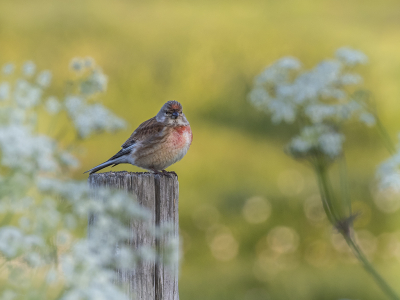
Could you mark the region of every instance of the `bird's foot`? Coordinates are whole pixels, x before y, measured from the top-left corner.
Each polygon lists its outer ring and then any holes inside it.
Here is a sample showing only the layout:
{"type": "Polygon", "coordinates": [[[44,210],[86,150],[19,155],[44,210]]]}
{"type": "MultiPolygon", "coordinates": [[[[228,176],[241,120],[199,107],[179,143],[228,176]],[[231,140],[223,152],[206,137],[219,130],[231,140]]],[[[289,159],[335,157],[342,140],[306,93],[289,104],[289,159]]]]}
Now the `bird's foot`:
{"type": "Polygon", "coordinates": [[[164,173],[157,171],[159,170],[153,169],[150,170],[153,171],[155,175],[161,175],[164,173]]]}
{"type": "Polygon", "coordinates": [[[168,178],[172,178],[173,177],[172,174],[173,174],[177,175],[173,172],[169,172],[165,170],[163,170],[161,171],[163,175],[167,176],[168,178]]]}
{"type": "Polygon", "coordinates": [[[157,170],[153,169],[150,169],[155,173],[153,174],[159,175],[163,175],[169,178],[173,178],[173,175],[177,176],[177,175],[174,171],[170,172],[169,172],[165,170],[161,170],[161,172],[157,170]]]}

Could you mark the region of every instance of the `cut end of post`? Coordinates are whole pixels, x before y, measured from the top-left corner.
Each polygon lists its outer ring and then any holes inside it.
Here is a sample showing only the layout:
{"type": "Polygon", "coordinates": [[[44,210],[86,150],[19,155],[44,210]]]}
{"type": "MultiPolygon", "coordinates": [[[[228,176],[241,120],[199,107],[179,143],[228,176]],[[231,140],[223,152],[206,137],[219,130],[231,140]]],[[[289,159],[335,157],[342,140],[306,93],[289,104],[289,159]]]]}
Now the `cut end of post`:
{"type": "Polygon", "coordinates": [[[164,177],[170,178],[174,178],[178,179],[178,176],[174,171],[162,173],[146,172],[137,172],[119,171],[115,172],[111,171],[110,172],[94,173],[90,174],[89,177],[104,176],[124,176],[128,175],[135,176],[152,176],[161,178],[164,177]]]}

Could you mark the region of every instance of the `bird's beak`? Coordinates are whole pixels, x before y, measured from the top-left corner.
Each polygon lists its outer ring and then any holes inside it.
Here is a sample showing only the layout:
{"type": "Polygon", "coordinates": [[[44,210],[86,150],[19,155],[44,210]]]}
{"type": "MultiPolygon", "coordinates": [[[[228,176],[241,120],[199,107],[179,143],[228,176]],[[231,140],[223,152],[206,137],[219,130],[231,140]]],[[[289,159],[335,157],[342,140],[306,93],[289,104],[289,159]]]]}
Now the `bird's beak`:
{"type": "Polygon", "coordinates": [[[177,112],[173,112],[171,117],[173,118],[171,119],[176,119],[179,115],[179,113],[177,112]]]}

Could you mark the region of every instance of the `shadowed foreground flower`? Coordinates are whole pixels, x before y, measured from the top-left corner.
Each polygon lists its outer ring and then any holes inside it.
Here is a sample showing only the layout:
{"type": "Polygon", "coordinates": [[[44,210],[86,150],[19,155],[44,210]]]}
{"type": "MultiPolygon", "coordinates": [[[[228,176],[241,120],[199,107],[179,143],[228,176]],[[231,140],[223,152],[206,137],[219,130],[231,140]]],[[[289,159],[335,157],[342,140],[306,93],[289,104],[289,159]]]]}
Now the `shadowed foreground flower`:
{"type": "MultiPolygon", "coordinates": [[[[91,199],[87,181],[70,181],[71,171],[80,164],[74,152],[77,141],[92,135],[122,129],[126,123],[101,104],[100,97],[106,88],[107,78],[92,59],[78,59],[71,63],[77,77],[68,84],[66,95],[56,97],[48,94],[47,89],[51,83],[51,71],[37,71],[34,62],[24,63],[21,77],[12,80],[5,77],[15,70],[10,63],[2,67],[4,78],[0,77],[0,196],[0,262],[1,284],[0,299],[75,299],[127,299],[115,282],[115,268],[134,268],[139,262],[155,260],[157,256],[155,249],[142,247],[136,250],[125,245],[130,237],[132,220],[142,220],[144,225],[152,213],[138,205],[135,199],[124,193],[103,189],[99,190],[97,200],[91,199]],[[38,131],[38,119],[45,113],[51,120],[50,132],[61,139],[63,134],[57,132],[57,122],[64,119],[69,131],[76,133],[75,145],[64,146],[64,141],[38,131]],[[86,227],[89,214],[97,215],[97,221],[91,230],[89,239],[81,229],[86,227]]],[[[166,259],[176,259],[177,244],[171,240],[168,253],[163,254],[166,259]]],[[[155,234],[155,230],[149,224],[148,233],[155,234]]]]}

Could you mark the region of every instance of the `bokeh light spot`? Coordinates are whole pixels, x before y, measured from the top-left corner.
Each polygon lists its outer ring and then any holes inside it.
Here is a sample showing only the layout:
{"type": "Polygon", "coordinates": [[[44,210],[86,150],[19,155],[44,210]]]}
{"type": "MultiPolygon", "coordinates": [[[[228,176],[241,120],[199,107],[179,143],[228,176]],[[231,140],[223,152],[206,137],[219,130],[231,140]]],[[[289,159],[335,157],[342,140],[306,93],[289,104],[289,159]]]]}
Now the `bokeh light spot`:
{"type": "Polygon", "coordinates": [[[385,213],[393,213],[397,211],[400,207],[400,199],[397,192],[392,190],[386,190],[382,191],[377,191],[374,195],[374,201],[378,209],[385,213]]]}
{"type": "Polygon", "coordinates": [[[271,206],[268,200],[265,199],[261,197],[255,197],[249,198],[246,202],[243,208],[243,215],[246,221],[250,223],[255,223],[253,224],[265,222],[269,217],[271,213],[271,206]]]}
{"type": "Polygon", "coordinates": [[[295,230],[291,228],[282,226],[278,226],[269,231],[267,238],[269,247],[276,252],[281,253],[288,253],[296,251],[299,243],[299,237],[295,230]]]}
{"type": "Polygon", "coordinates": [[[228,261],[233,259],[238,254],[239,244],[233,236],[230,230],[225,226],[220,226],[216,225],[208,230],[207,234],[207,238],[212,255],[218,260],[223,261],[228,261]]]}

